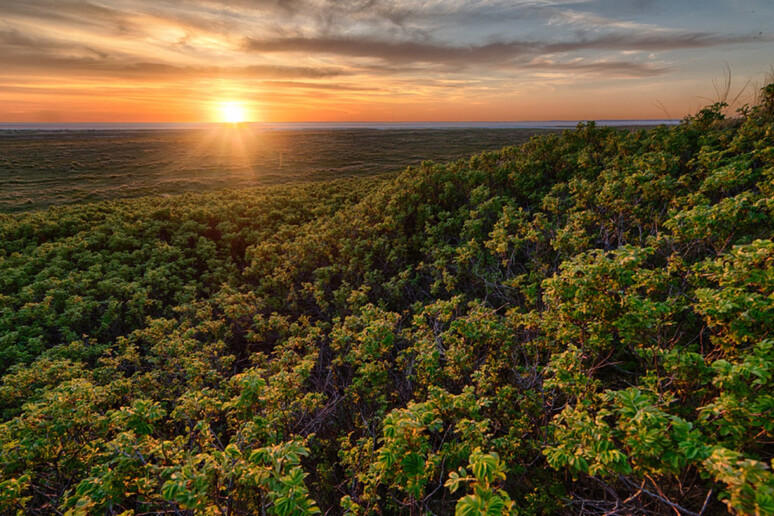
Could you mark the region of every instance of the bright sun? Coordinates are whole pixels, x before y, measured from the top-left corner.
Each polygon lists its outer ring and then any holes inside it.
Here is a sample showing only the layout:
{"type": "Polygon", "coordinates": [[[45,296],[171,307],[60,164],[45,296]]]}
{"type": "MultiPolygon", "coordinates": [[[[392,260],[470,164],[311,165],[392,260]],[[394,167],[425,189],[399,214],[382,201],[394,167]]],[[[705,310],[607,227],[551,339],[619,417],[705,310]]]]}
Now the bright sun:
{"type": "Polygon", "coordinates": [[[221,120],[226,123],[231,123],[235,124],[247,121],[247,112],[245,106],[238,102],[223,102],[220,106],[220,112],[221,120]]]}

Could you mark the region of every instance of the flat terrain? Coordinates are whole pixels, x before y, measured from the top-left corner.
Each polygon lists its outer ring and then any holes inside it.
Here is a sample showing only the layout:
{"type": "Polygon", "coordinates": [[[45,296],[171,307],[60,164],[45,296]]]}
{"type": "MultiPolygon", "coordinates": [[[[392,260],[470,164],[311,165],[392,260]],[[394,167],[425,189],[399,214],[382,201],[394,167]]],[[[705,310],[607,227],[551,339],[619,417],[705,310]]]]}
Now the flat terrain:
{"type": "Polygon", "coordinates": [[[185,192],[200,192],[226,188],[242,188],[299,181],[346,177],[394,171],[429,160],[453,160],[478,152],[524,143],[533,135],[548,132],[535,129],[422,129],[384,130],[364,129],[255,132],[247,127],[224,126],[217,129],[126,131],[116,130],[92,131],[0,131],[0,213],[28,211],[54,205],[152,195],[170,195],[185,192]]]}

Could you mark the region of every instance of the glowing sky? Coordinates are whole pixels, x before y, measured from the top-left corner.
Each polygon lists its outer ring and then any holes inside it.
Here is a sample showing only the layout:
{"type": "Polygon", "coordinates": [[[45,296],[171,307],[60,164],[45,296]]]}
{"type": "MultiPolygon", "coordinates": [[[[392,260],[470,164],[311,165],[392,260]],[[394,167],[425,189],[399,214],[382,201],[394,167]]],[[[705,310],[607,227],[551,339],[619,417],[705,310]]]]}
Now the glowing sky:
{"type": "Polygon", "coordinates": [[[257,121],[497,121],[683,117],[717,97],[713,80],[722,82],[724,66],[730,67],[736,93],[749,79],[760,86],[774,63],[774,1],[770,0],[235,0],[0,0],[0,122],[217,121],[219,104],[239,101],[257,121]]]}

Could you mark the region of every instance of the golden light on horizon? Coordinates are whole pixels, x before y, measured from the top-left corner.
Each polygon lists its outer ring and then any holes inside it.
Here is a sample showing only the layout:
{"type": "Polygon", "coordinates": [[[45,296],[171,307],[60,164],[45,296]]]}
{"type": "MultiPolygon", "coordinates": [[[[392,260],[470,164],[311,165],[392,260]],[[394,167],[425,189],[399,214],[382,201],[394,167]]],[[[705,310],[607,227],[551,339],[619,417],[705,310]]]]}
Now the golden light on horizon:
{"type": "Polygon", "coordinates": [[[224,123],[231,123],[233,124],[247,122],[249,117],[247,109],[243,103],[235,101],[228,101],[220,103],[219,110],[220,121],[224,123]]]}

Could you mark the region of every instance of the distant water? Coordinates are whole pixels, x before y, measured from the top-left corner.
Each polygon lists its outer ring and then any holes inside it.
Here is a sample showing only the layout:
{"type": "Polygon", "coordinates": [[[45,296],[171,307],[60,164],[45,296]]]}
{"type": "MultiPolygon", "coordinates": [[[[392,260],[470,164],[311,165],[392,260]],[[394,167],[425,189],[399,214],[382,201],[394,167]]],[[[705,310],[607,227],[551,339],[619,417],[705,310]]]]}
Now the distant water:
{"type": "MultiPolygon", "coordinates": [[[[576,127],[579,121],[521,121],[517,122],[314,122],[292,123],[249,123],[239,124],[255,130],[276,131],[342,130],[361,129],[386,130],[453,129],[566,129],[576,127]]],[[[223,125],[215,123],[0,123],[0,131],[145,131],[185,130],[198,129],[210,129],[223,125]]],[[[641,126],[674,125],[680,122],[675,119],[651,120],[596,120],[596,124],[602,126],[637,127],[641,126]]]]}
{"type": "MultiPolygon", "coordinates": [[[[517,123],[392,124],[0,124],[0,213],[27,211],[58,205],[152,195],[171,195],[228,188],[247,188],[264,185],[367,175],[396,171],[428,160],[446,161],[464,158],[476,153],[524,143],[534,135],[575,127],[576,122],[517,123]]],[[[637,127],[672,121],[614,121],[615,125],[637,127]]]]}

